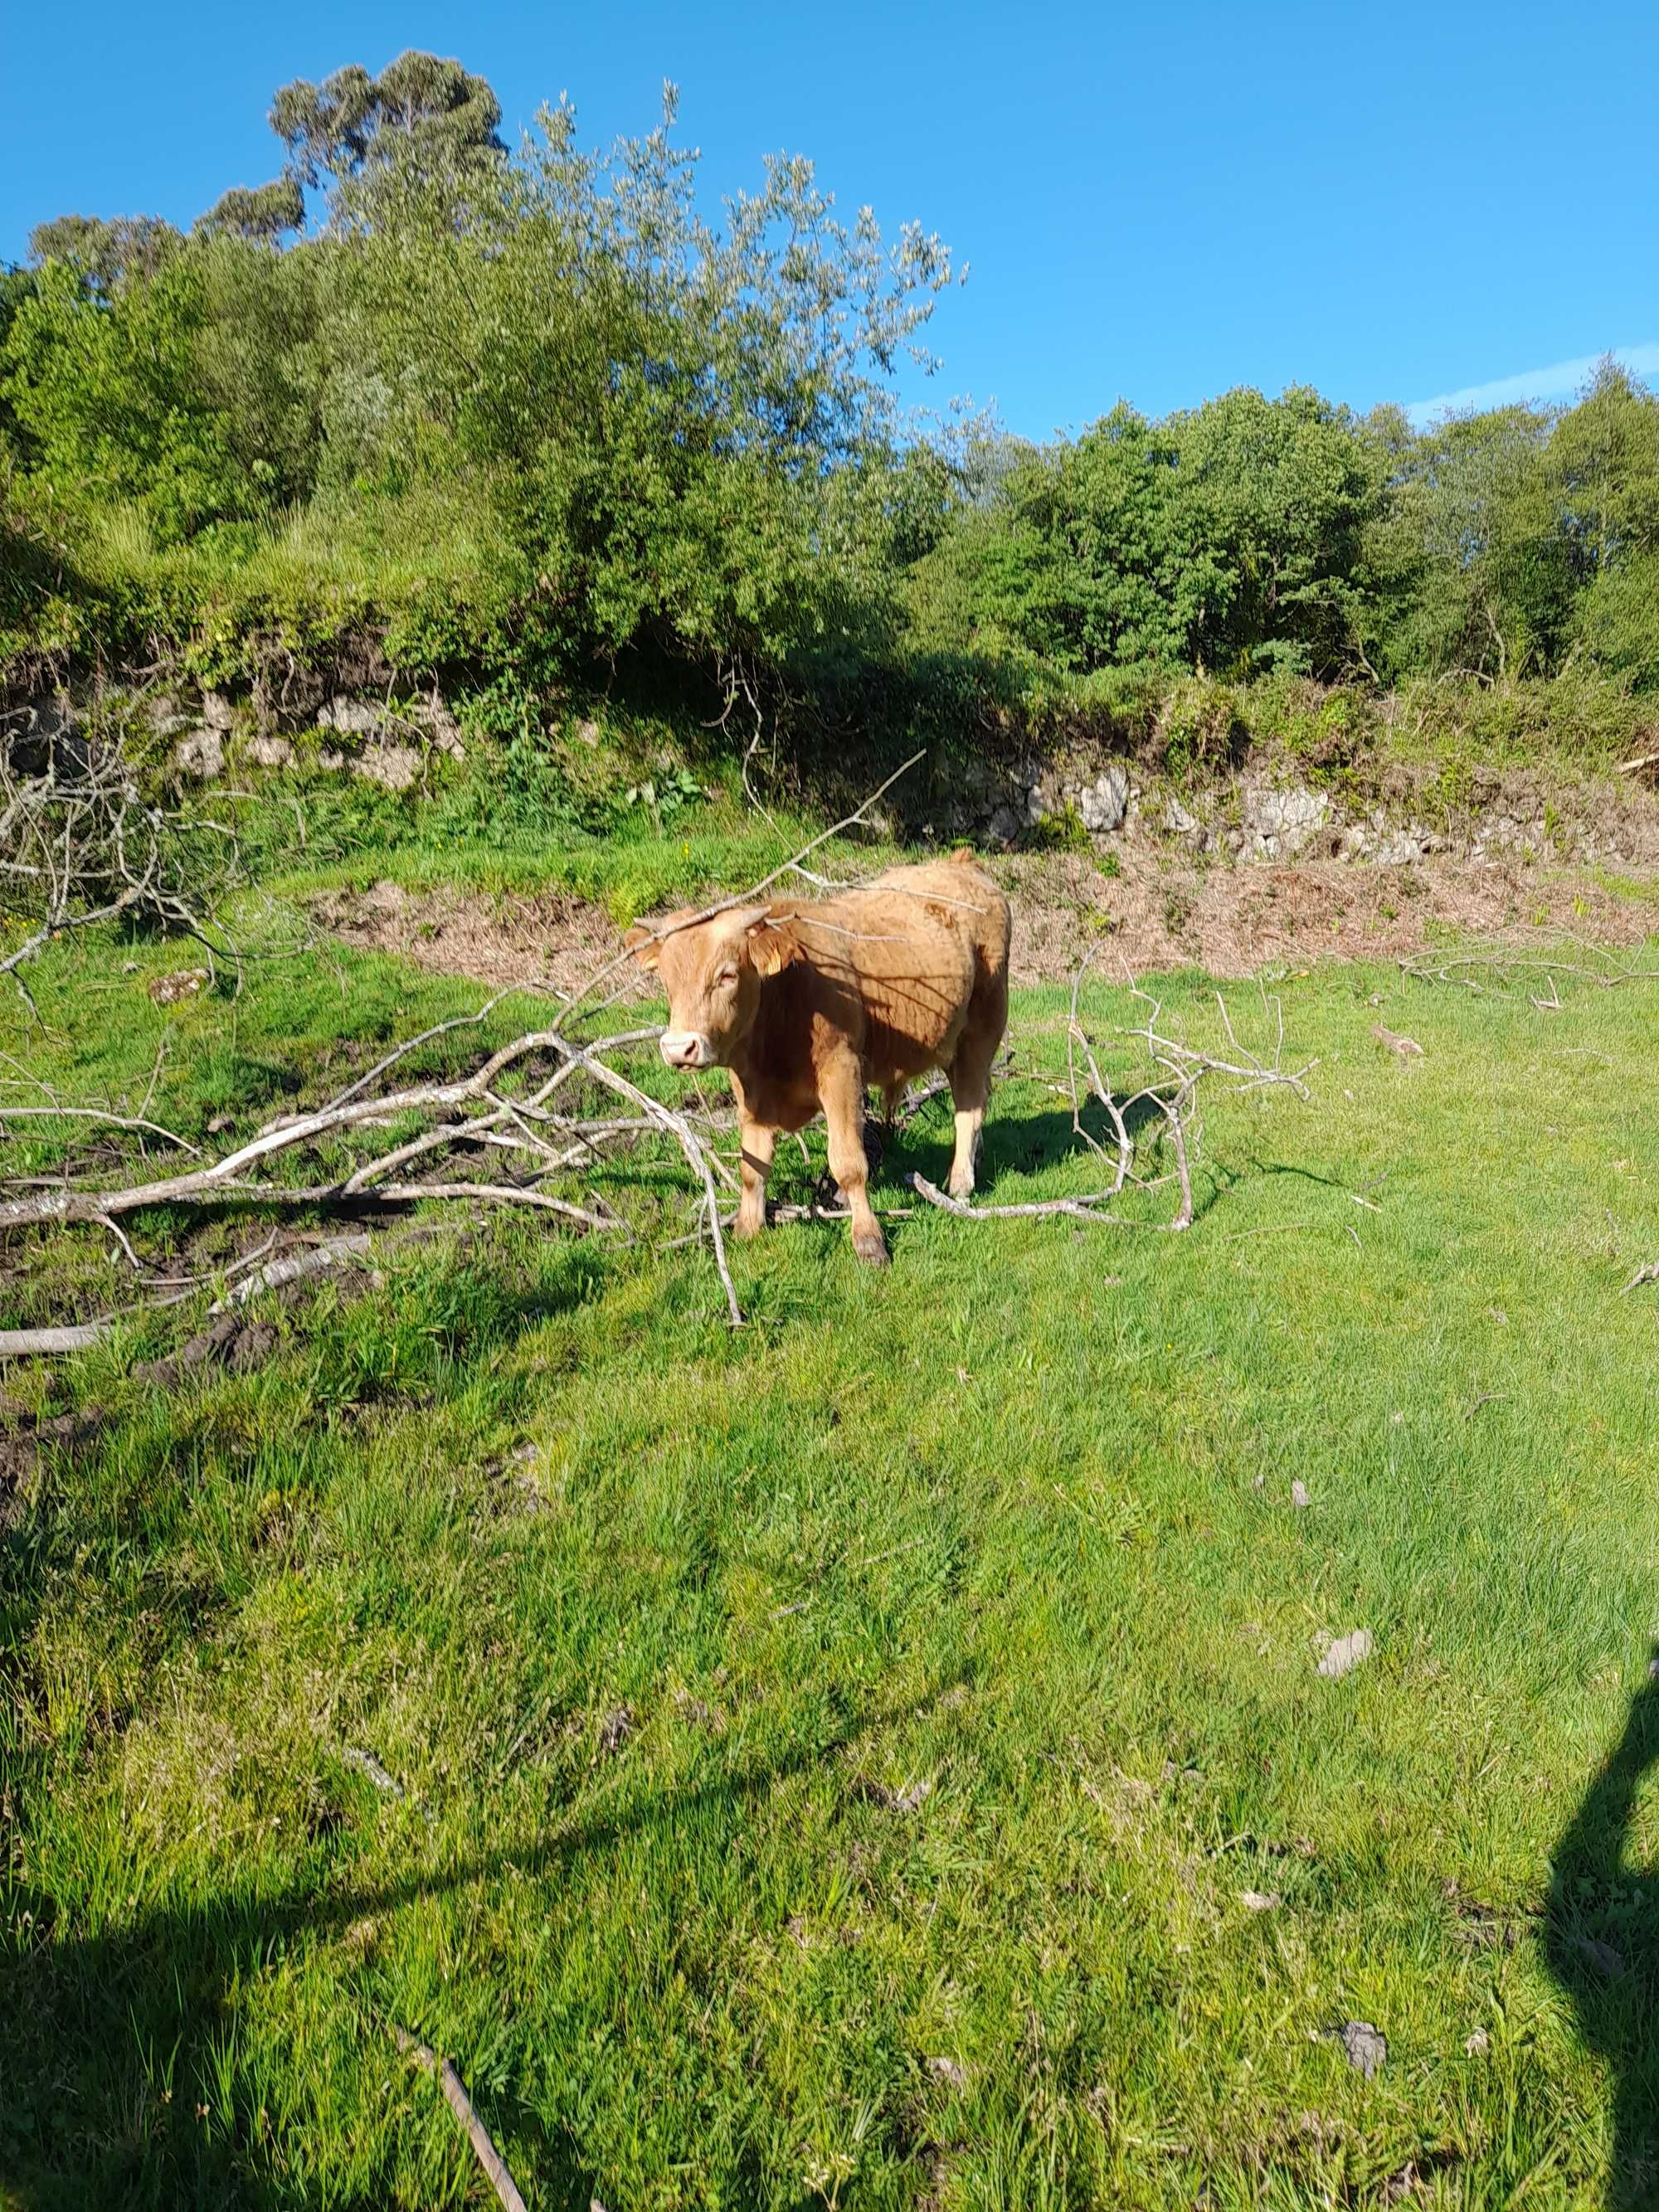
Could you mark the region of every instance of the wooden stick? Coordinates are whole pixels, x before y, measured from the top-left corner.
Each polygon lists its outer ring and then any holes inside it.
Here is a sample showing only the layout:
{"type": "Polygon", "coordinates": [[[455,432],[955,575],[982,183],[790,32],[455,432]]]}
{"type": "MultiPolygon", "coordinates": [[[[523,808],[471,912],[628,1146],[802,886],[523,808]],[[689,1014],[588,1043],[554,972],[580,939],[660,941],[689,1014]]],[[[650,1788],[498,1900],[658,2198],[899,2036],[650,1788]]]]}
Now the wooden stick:
{"type": "Polygon", "coordinates": [[[277,1288],[330,1267],[343,1260],[368,1254],[371,1243],[367,1231],[348,1234],[272,1261],[214,1301],[208,1309],[210,1315],[217,1315],[235,1305],[244,1304],[266,1290],[277,1288]]]}
{"type": "Polygon", "coordinates": [[[69,1354],[89,1348],[108,1334],[113,1325],[113,1317],[106,1316],[84,1324],[16,1330],[0,1331],[0,1359],[35,1356],[69,1354]]]}
{"type": "Polygon", "coordinates": [[[1086,1194],[1078,1197],[1006,1205],[976,1206],[949,1196],[918,1173],[912,1173],[908,1180],[916,1192],[930,1204],[962,1218],[983,1219],[1066,1216],[1092,1222],[1105,1222],[1119,1227],[1171,1227],[1176,1224],[1135,1223],[1102,1210],[1115,1192],[1086,1194]]]}
{"type": "Polygon", "coordinates": [[[467,2135],[480,2165],[507,2212],[528,2212],[524,2200],[507,2166],[499,2154],[488,2131],[478,2117],[453,2066],[447,2058],[441,2061],[434,2051],[395,2023],[389,2023],[392,2033],[400,2050],[424,2072],[436,2076],[446,2100],[467,2135]]]}

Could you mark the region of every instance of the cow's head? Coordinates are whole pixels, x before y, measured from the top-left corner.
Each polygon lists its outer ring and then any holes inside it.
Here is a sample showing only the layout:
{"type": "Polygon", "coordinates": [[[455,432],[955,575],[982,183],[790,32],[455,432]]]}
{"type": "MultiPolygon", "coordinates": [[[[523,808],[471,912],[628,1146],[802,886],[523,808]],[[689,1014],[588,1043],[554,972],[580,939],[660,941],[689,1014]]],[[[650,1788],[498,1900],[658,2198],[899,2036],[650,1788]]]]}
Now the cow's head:
{"type": "Polygon", "coordinates": [[[653,926],[635,925],[623,940],[642,968],[659,975],[669,997],[669,1023],[659,1041],[662,1057],[671,1067],[692,1069],[729,1065],[754,1024],[763,979],[776,975],[799,954],[800,947],[790,919],[761,906],[726,911],[703,921],[681,927],[687,908],[653,926]]]}

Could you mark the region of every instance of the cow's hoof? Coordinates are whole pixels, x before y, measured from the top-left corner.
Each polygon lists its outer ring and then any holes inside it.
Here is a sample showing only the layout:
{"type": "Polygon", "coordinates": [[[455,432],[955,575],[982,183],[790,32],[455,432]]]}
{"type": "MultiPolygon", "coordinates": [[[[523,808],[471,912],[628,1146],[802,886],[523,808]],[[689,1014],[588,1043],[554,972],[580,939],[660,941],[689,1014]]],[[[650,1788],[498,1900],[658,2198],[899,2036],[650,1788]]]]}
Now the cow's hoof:
{"type": "Polygon", "coordinates": [[[740,1243],[752,1240],[760,1234],[764,1224],[763,1217],[760,1219],[747,1219],[740,1213],[733,1221],[729,1233],[732,1241],[740,1243]]]}
{"type": "Polygon", "coordinates": [[[946,1184],[947,1195],[954,1200],[963,1202],[971,1198],[975,1186],[974,1178],[970,1176],[966,1177],[952,1176],[946,1184]]]}
{"type": "Polygon", "coordinates": [[[863,1262],[873,1267],[884,1268],[890,1265],[890,1255],[879,1230],[865,1234],[854,1236],[854,1247],[856,1256],[863,1262]]]}

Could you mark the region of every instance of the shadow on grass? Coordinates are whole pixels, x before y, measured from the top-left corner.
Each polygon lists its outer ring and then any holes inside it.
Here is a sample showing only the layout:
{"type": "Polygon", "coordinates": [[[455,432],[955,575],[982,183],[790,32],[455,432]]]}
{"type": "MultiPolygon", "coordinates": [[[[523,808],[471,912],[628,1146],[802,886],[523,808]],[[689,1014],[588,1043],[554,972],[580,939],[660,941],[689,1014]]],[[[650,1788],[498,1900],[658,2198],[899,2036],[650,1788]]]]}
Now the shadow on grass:
{"type": "Polygon", "coordinates": [[[1656,1996],[1659,1996],[1659,1873],[1627,1863],[1638,1794],[1646,1772],[1659,1759],[1659,1679],[1650,1678],[1632,1700],[1622,1735],[1592,1781],[1557,1846],[1547,1923],[1547,1954],[1553,1972],[1571,2000],[1583,2040],[1604,2058],[1613,2078],[1613,2134],[1607,2204],[1609,2212],[1644,2212],[1659,2201],[1659,2039],[1655,2036],[1656,1996]]]}
{"type": "MultiPolygon", "coordinates": [[[[207,2205],[289,2212],[319,2201],[291,2172],[262,2112],[239,2110],[210,2133],[197,2107],[215,2099],[213,2056],[232,2030],[232,1995],[278,1963],[291,1963],[359,1920],[395,1912],[501,1876],[553,1876],[642,1827],[723,1808],[737,1830],[752,1804],[787,1777],[822,1762],[917,1706],[916,1697],[850,1723],[828,1736],[684,1790],[654,1795],[630,1810],[593,1817],[552,1837],[476,1856],[441,1872],[339,1890],[319,1865],[271,1896],[231,1896],[147,1914],[105,1934],[53,1938],[54,1900],[25,1883],[0,1884],[0,2056],[4,2061],[4,2095],[0,2100],[0,2203],[8,2212],[207,2205]]],[[[507,2090],[489,2091],[468,2077],[467,2053],[449,2051],[484,2122],[504,2149],[535,2144],[533,2169],[514,2175],[538,2205],[586,2212],[597,2179],[574,2141],[507,2090]]],[[[325,2200],[342,2212],[367,2212],[392,2201],[390,2169],[356,2196],[331,2188],[325,2200]]],[[[397,2071],[386,2019],[365,1990],[355,2002],[361,2037],[383,2045],[386,2072],[397,2071]]],[[[960,1669],[925,1692],[931,1702],[963,1678],[960,1669]]],[[[408,2096],[426,2094],[411,2072],[408,2096]]],[[[401,2022],[419,2035],[429,2024],[401,2022]]]]}
{"type": "MultiPolygon", "coordinates": [[[[1105,1170],[1102,1182],[1109,1183],[1116,1170],[1117,1139],[1104,1109],[1091,1099],[1083,1103],[1079,1116],[1083,1135],[1074,1129],[1069,1108],[1058,1106],[1031,1113],[998,1110],[994,1103],[986,1120],[977,1170],[977,1198],[991,1201],[998,1179],[1004,1175],[1030,1175],[1073,1159],[1095,1164],[1105,1170]]],[[[937,1133],[918,1120],[883,1138],[878,1120],[868,1124],[868,1137],[883,1164],[884,1181],[900,1182],[912,1168],[942,1185],[951,1162],[954,1144],[949,1095],[929,1105],[945,1121],[937,1133]]],[[[1138,1147],[1144,1137],[1156,1137],[1165,1126],[1165,1118],[1156,1103],[1144,1099],[1133,1104],[1125,1115],[1125,1126],[1138,1147]]]]}

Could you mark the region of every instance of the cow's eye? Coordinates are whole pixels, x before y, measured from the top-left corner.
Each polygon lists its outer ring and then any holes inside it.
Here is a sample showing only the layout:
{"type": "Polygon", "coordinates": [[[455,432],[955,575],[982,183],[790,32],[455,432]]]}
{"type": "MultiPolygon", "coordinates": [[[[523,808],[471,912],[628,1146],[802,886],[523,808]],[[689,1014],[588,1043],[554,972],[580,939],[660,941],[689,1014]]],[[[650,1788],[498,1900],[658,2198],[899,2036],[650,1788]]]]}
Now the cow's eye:
{"type": "Polygon", "coordinates": [[[717,985],[721,986],[730,985],[737,980],[738,970],[734,966],[727,965],[721,968],[717,973],[714,979],[717,985]]]}

